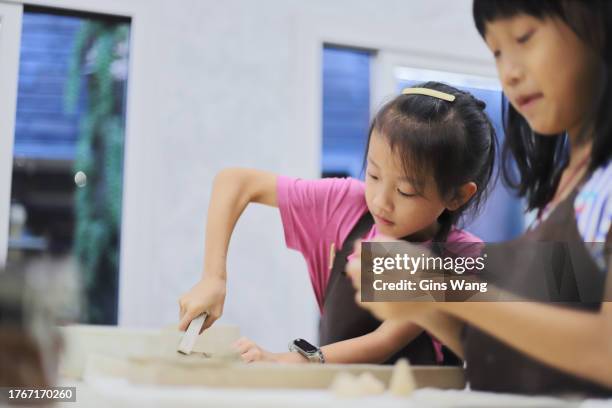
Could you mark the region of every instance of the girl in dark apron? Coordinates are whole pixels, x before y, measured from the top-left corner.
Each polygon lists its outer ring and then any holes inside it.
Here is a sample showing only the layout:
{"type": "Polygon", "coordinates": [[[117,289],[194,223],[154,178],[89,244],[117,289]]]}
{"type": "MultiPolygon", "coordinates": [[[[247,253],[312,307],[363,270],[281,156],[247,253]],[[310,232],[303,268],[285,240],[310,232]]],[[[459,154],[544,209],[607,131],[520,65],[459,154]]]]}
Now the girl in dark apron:
{"type": "MultiPolygon", "coordinates": [[[[362,304],[380,318],[415,321],[422,325],[465,358],[467,379],[471,389],[532,394],[580,393],[590,395],[612,395],[612,318],[610,261],[612,206],[612,127],[611,40],[612,4],[607,1],[567,1],[475,0],[473,11],[477,28],[493,55],[509,106],[505,114],[506,126],[504,176],[538,215],[534,225],[519,239],[506,245],[506,250],[559,241],[570,248],[573,273],[568,275],[552,268],[552,280],[559,282],[557,305],[540,302],[472,303],[376,303],[362,304]],[[508,159],[515,158],[516,170],[508,159]]],[[[539,272],[517,252],[515,259],[505,265],[497,261],[487,267],[512,277],[507,282],[521,300],[535,300],[529,293],[529,283],[539,272]]],[[[357,287],[360,269],[358,262],[350,262],[348,271],[357,287]]],[[[552,258],[555,267],[563,264],[552,258]]]]}
{"type": "Polygon", "coordinates": [[[246,205],[255,202],[278,207],[287,247],[299,251],[306,262],[313,290],[321,312],[319,348],[300,337],[291,342],[289,352],[268,352],[246,337],[233,344],[244,362],[263,361],[290,363],[393,363],[398,356],[408,357],[413,364],[459,363],[456,358],[446,357],[440,343],[411,322],[387,323],[379,321],[354,303],[352,285],[343,272],[355,238],[371,238],[380,233],[413,242],[473,243],[482,241],[457,227],[457,222],[484,202],[493,170],[496,147],[495,132],[484,110],[485,104],[468,93],[441,83],[428,82],[404,90],[384,105],[375,116],[368,137],[366,156],[366,180],[331,178],[316,180],[306,180],[249,169],[227,169],[217,176],[211,199],[207,224],[205,271],[201,280],[181,298],[181,329],[185,329],[194,317],[205,311],[209,312],[206,325],[212,324],[221,314],[226,292],[226,262],[228,246],[233,228],[246,205]]]}

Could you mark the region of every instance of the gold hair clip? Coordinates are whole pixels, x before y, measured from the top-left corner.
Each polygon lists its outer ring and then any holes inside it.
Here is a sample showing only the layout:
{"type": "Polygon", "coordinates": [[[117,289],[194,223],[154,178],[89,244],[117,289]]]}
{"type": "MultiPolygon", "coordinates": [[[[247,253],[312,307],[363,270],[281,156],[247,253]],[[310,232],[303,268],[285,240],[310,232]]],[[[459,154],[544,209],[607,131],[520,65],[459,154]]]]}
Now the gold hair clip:
{"type": "Polygon", "coordinates": [[[416,88],[406,88],[402,90],[402,94],[414,94],[425,95],[452,102],[457,98],[453,95],[439,91],[427,88],[416,88]]]}

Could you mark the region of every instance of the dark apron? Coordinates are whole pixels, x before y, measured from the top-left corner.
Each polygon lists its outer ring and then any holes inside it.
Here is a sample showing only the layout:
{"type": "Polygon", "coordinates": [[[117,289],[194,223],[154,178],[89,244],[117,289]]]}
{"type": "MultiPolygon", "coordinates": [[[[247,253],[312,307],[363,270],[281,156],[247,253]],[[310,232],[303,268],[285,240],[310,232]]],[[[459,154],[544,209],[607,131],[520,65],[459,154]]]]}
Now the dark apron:
{"type": "MultiPolygon", "coordinates": [[[[319,344],[322,346],[345,340],[362,336],[372,332],[382,323],[369,312],[359,307],[355,301],[355,291],[350,280],[344,272],[347,262],[347,258],[352,252],[355,240],[363,238],[375,222],[370,213],[366,212],[355,225],[335,257],[326,289],[322,314],[319,327],[319,344]]],[[[400,358],[406,358],[414,365],[436,365],[436,355],[431,338],[427,333],[423,332],[414,339],[389,359],[385,364],[392,364],[400,358]]],[[[446,364],[458,364],[459,360],[446,350],[444,350],[446,364]]]]}
{"type": "MultiPolygon", "coordinates": [[[[547,244],[551,242],[564,243],[571,247],[571,261],[562,253],[553,248],[548,256],[551,264],[549,276],[543,277],[537,274],[542,270],[521,257],[514,256],[514,260],[506,260],[505,270],[516,284],[514,288],[522,288],[513,292],[527,299],[533,299],[524,283],[535,277],[553,283],[556,290],[546,296],[553,301],[560,301],[556,306],[597,312],[600,308],[606,274],[601,272],[589,253],[578,230],[573,203],[578,191],[574,191],[570,196],[557,205],[549,217],[533,230],[528,232],[516,240],[507,244],[510,252],[520,246],[536,241],[547,244]],[[598,296],[598,301],[584,302],[584,293],[590,293],[591,298],[598,296]],[[577,273],[565,273],[571,265],[577,273]]],[[[575,393],[594,395],[612,395],[612,391],[596,384],[565,373],[535,360],[467,324],[463,333],[463,344],[465,353],[466,373],[471,389],[498,392],[529,394],[552,394],[575,393]]],[[[504,272],[503,262],[493,262],[492,266],[489,259],[487,267],[498,268],[504,272]]]]}

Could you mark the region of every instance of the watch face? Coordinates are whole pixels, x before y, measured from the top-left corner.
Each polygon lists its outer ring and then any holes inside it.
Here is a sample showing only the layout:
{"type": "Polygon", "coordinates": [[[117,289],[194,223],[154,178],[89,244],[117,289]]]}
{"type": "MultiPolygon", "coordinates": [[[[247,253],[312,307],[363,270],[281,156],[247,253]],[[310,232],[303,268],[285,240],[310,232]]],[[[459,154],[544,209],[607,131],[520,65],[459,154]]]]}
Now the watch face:
{"type": "Polygon", "coordinates": [[[311,353],[315,353],[317,350],[317,348],[305,340],[303,339],[296,339],[294,342],[295,346],[299,348],[305,352],[309,354],[311,353]]]}

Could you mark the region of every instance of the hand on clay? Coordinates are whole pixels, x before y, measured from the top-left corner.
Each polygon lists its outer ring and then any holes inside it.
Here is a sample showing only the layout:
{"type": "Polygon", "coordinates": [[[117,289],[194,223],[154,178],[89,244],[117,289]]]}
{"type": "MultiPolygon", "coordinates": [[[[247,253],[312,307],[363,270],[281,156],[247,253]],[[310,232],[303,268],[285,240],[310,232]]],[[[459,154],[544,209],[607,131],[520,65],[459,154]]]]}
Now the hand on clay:
{"type": "Polygon", "coordinates": [[[239,352],[242,359],[245,363],[250,363],[258,361],[267,362],[290,363],[298,363],[307,362],[307,360],[296,352],[277,353],[273,353],[265,350],[248,338],[242,337],[233,344],[233,347],[239,352]]]}
{"type": "Polygon", "coordinates": [[[361,246],[362,240],[356,240],[354,246],[353,254],[352,254],[347,263],[345,269],[347,276],[351,279],[353,287],[357,290],[357,294],[356,299],[361,299],[361,246]]]}
{"type": "Polygon", "coordinates": [[[208,316],[202,330],[206,329],[212,325],[222,314],[226,292],[226,283],[224,279],[214,276],[209,277],[205,277],[179,299],[180,317],[179,330],[185,331],[191,321],[206,311],[208,316]]]}

